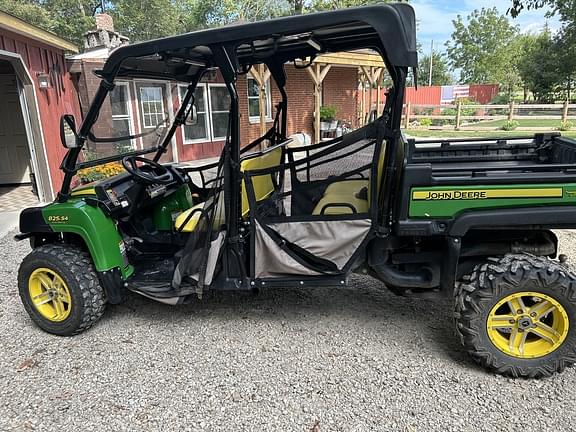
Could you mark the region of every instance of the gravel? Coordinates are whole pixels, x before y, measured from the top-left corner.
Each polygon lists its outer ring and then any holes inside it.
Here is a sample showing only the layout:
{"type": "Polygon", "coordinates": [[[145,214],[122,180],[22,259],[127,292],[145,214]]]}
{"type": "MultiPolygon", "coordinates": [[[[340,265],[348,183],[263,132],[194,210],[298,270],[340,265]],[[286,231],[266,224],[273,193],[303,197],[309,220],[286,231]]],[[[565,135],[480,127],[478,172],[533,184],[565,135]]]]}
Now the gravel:
{"type": "MultiPolygon", "coordinates": [[[[172,307],[134,296],[124,305],[109,307],[103,319],[92,330],[70,339],[45,334],[31,323],[19,301],[16,285],[17,266],[29,249],[26,242],[14,243],[8,235],[0,243],[0,430],[163,431],[173,430],[240,431],[514,431],[576,431],[575,388],[576,367],[547,380],[511,380],[480,370],[461,350],[452,327],[450,302],[442,300],[405,299],[386,292],[380,282],[355,276],[349,289],[300,289],[264,290],[258,296],[242,293],[214,293],[190,305],[172,307]]],[[[562,232],[561,250],[576,260],[576,232],[562,232]]]]}

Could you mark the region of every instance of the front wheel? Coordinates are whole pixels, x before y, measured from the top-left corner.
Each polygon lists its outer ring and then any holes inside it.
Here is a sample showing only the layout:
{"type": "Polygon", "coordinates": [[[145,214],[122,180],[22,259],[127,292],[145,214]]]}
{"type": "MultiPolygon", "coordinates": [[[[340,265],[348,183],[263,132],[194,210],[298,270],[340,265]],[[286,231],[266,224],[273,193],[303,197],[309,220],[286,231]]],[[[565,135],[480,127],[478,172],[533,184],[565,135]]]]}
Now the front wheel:
{"type": "Polygon", "coordinates": [[[41,328],[50,333],[63,336],[69,336],[78,334],[89,328],[103,315],[105,308],[105,300],[103,290],[100,284],[89,255],[77,247],[71,245],[55,244],[48,244],[35,249],[25,258],[20,266],[18,277],[19,293],[24,306],[33,321],[41,328]]]}
{"type": "Polygon", "coordinates": [[[455,316],[456,328],[467,351],[481,365],[500,374],[515,377],[530,377],[537,378],[549,376],[576,362],[576,276],[563,266],[547,258],[531,256],[526,254],[510,254],[503,257],[489,259],[486,263],[478,265],[459,285],[456,294],[455,316]]]}

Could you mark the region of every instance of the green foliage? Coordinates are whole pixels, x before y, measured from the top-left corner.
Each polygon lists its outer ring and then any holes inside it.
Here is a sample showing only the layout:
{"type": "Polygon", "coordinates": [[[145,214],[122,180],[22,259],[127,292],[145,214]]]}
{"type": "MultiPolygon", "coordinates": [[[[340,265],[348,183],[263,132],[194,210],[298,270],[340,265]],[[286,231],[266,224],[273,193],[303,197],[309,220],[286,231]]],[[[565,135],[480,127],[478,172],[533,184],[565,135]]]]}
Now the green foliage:
{"type": "Polygon", "coordinates": [[[574,129],[574,124],[572,121],[566,120],[565,121],[561,121],[560,125],[558,128],[558,130],[563,131],[570,131],[573,127],[574,129]]]}
{"type": "Polygon", "coordinates": [[[350,7],[362,6],[365,5],[379,3],[385,3],[390,1],[376,0],[312,0],[308,8],[310,12],[311,11],[322,11],[338,9],[350,7]]]}
{"type": "MultiPolygon", "coordinates": [[[[432,76],[431,85],[439,86],[452,84],[454,80],[453,79],[448,62],[444,54],[439,52],[433,52],[432,61],[432,76]]],[[[430,55],[428,54],[420,57],[418,72],[419,81],[420,85],[428,85],[429,81],[430,59],[430,55]]]]}
{"type": "Polygon", "coordinates": [[[518,28],[512,25],[506,17],[499,14],[496,8],[483,9],[473,11],[467,18],[465,23],[460,15],[453,21],[454,29],[451,40],[446,43],[448,57],[453,68],[461,70],[460,77],[461,82],[468,83],[502,83],[510,94],[519,81],[516,66],[517,48],[515,42],[519,32],[518,28]]]}
{"type": "Polygon", "coordinates": [[[423,118],[419,120],[419,122],[420,126],[424,126],[427,127],[432,126],[432,120],[428,118],[423,118]]]}
{"type": "Polygon", "coordinates": [[[558,72],[559,67],[557,53],[557,48],[549,31],[545,31],[538,35],[524,36],[524,55],[519,64],[519,71],[526,88],[533,93],[536,100],[545,103],[553,103],[555,98],[554,94],[559,77],[558,72]]]}
{"type": "Polygon", "coordinates": [[[509,94],[500,92],[490,101],[490,104],[495,105],[502,105],[509,104],[511,99],[509,94]]]}
{"type": "Polygon", "coordinates": [[[114,19],[116,29],[130,38],[132,42],[142,41],[165,36],[175,34],[181,30],[180,15],[175,3],[170,0],[150,0],[143,2],[139,2],[131,0],[114,0],[114,7],[110,12],[114,19]]]}
{"type": "Polygon", "coordinates": [[[511,0],[510,14],[515,17],[524,9],[537,9],[547,6],[551,10],[545,15],[549,17],[555,15],[559,17],[562,27],[553,37],[548,30],[544,40],[539,41],[534,51],[528,57],[532,60],[537,59],[543,71],[536,71],[537,75],[532,80],[530,74],[535,68],[529,69],[524,73],[529,87],[533,87],[538,94],[537,98],[542,101],[551,101],[561,94],[561,99],[571,99],[576,75],[576,6],[574,0],[511,0]]]}
{"type": "Polygon", "coordinates": [[[511,131],[515,130],[519,126],[519,122],[515,120],[506,120],[501,127],[502,130],[507,131],[511,131]]]}
{"type": "Polygon", "coordinates": [[[337,108],[333,106],[321,106],[320,111],[320,120],[323,121],[332,121],[336,119],[337,112],[337,108]]]}
{"type": "Polygon", "coordinates": [[[101,2],[96,0],[0,0],[0,9],[18,17],[28,22],[64,38],[75,44],[80,48],[84,46],[83,37],[85,32],[94,27],[94,22],[93,15],[98,9],[101,2]]]}

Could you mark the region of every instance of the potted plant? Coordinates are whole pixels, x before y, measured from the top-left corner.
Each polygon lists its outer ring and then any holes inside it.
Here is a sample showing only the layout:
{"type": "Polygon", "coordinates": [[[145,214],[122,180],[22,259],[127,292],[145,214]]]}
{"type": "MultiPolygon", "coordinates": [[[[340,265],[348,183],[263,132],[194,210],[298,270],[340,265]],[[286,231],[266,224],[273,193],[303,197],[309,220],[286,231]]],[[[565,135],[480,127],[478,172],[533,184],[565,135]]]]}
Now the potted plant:
{"type": "Polygon", "coordinates": [[[320,109],[320,122],[321,120],[320,128],[322,131],[326,131],[336,129],[337,125],[336,115],[337,111],[336,107],[330,106],[322,106],[320,109]]]}

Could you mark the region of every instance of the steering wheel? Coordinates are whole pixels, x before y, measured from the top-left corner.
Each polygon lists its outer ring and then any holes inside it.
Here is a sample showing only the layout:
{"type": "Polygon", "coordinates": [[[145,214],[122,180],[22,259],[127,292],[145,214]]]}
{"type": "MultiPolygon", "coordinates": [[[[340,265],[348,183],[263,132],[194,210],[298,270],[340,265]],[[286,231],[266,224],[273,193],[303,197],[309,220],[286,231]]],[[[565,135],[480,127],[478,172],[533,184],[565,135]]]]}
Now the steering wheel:
{"type": "Polygon", "coordinates": [[[125,170],[138,179],[150,184],[157,183],[166,184],[173,181],[173,174],[168,168],[152,160],[139,156],[127,156],[122,159],[122,164],[125,170]],[[152,169],[148,171],[143,170],[144,166],[148,166],[152,169]],[[141,162],[143,166],[138,166],[136,162],[141,162]]]}

